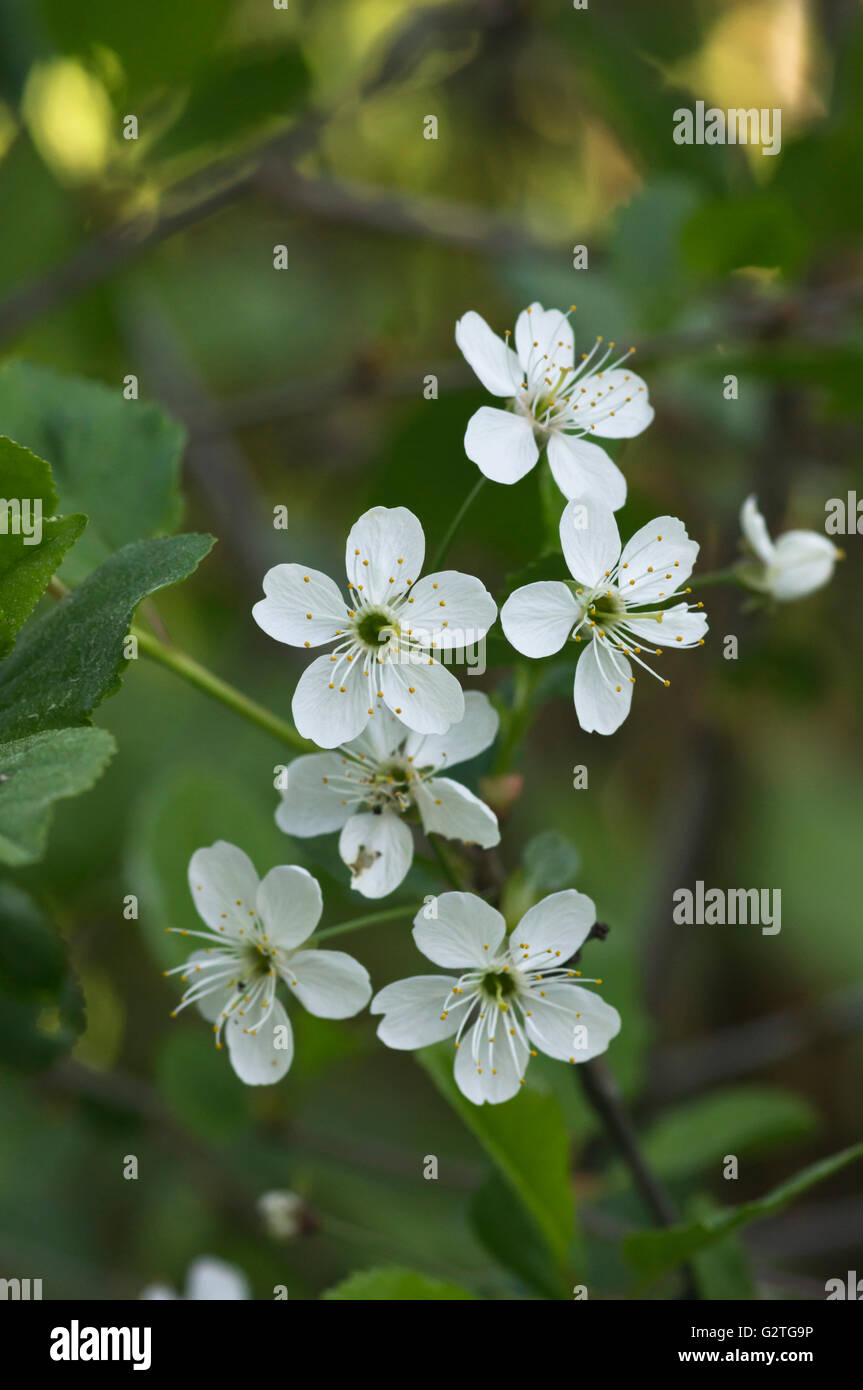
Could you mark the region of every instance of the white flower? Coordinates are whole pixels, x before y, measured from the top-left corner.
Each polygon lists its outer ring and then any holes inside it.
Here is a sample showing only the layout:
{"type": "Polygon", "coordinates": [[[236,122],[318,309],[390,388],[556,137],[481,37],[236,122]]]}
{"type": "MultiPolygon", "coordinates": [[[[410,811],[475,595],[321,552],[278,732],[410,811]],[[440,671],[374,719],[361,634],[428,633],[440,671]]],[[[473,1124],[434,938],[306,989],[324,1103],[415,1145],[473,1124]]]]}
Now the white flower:
{"type": "Polygon", "coordinates": [[[835,564],[842,552],[824,535],[810,530],[792,530],[780,536],[776,542],[771,539],[754,495],[750,495],[743,504],[741,511],[741,526],[745,538],[760,563],[757,568],[746,566],[746,580],[752,587],[768,593],[777,601],[789,601],[806,596],[826,584],[832,577],[835,564]]]}
{"type": "Polygon", "coordinates": [[[416,1049],[455,1036],[455,1080],[460,1090],[475,1104],[504,1102],[518,1092],[530,1057],[538,1050],[563,1061],[582,1062],[603,1053],[620,1028],[619,1012],[582,985],[600,980],[582,981],[580,971],[564,966],[585,941],[595,920],[594,902],[574,889],[551,894],[527,912],[507,942],[504,916],[472,893],[449,892],[437,898],[437,920],[424,920],[424,908],[416,917],[413,933],[418,949],[433,962],[458,974],[417,976],[388,985],[372,1001],[371,1012],[384,1014],[377,1033],[384,1043],[395,1049],[416,1049]]]}
{"type": "Polygon", "coordinates": [[[302,1233],[306,1214],[306,1207],[301,1197],[295,1193],[288,1190],[273,1190],[262,1194],[257,1198],[256,1206],[268,1233],[276,1239],[289,1240],[302,1233]]]}
{"type": "Polygon", "coordinates": [[[149,1284],[140,1294],[141,1299],[150,1300],[221,1301],[251,1299],[250,1283],[243,1272],[234,1266],[213,1256],[201,1256],[192,1262],[187,1273],[185,1292],[182,1296],[167,1284],[149,1284]]]}
{"type": "Polygon", "coordinates": [[[567,312],[543,308],[537,301],[519,315],[515,330],[515,349],[495,335],[480,315],[470,310],[456,324],[456,342],[472,369],[489,392],[509,400],[509,409],[481,407],[469,421],[464,443],[466,454],[492,481],[515,483],[535,466],[544,443],[552,476],[566,498],[596,498],[616,511],[626,499],[626,479],[603,448],[589,441],[592,437],[621,438],[639,435],[654,419],[645,383],[624,365],[634,348],[606,366],[615,346],[598,338],[590,352],[582,355],[576,365],[574,337],[567,312]]]}
{"type": "Polygon", "coordinates": [[[293,715],[299,733],[328,749],[357,738],[375,712],[386,706],[408,726],[420,733],[443,733],[464,715],[464,701],[460,683],[431,653],[481,641],[498,613],[493,599],[479,580],[449,569],[418,579],[424,559],[425,537],[418,519],[408,509],[376,507],[365,513],[352,527],[345,550],[350,604],[345,603],[336,584],[323,573],[298,564],[281,564],[268,571],[263,582],[266,597],[254,606],[253,615],[260,627],[278,641],[306,648],[337,642],[333,654],[317,658],[301,677],[293,698],[293,715]]]}
{"type": "Polygon", "coordinates": [[[289,767],[283,799],[276,812],[276,823],[288,834],[303,836],[322,834],[340,829],[339,854],[352,873],[352,887],[368,898],[381,898],[400,885],[411,865],[414,849],[411,831],[401,816],[415,806],[425,830],[487,848],[500,842],[497,816],[467,788],[440,773],[456,763],[472,758],[492,744],[499,720],[486,695],[474,691],[465,696],[465,717],[442,735],[423,735],[407,729],[385,709],[360,737],[335,752],[308,755],[296,759],[289,767]]]}
{"type": "Polygon", "coordinates": [[[213,846],[195,851],[189,865],[189,884],[196,907],[209,931],[179,932],[201,938],[209,944],[166,975],[179,973],[187,988],[174,1015],[194,1003],[213,1027],[218,1048],[223,1028],[231,1062],[240,1079],[250,1085],[275,1083],[287,1073],[293,1057],[293,1038],[288,1015],[275,993],[280,980],[313,1015],[342,1019],[360,1012],[372,993],[368,973],[354,958],[344,952],[300,948],[315,929],[323,909],[319,884],[305,869],[295,866],[275,867],[260,881],[251,860],[241,849],[219,840],[213,846]]]}
{"type": "Polygon", "coordinates": [[[577,662],[573,700],[580,725],[586,732],[613,733],[629,713],[634,680],[629,660],[661,679],[641,657],[645,651],[661,655],[666,648],[701,646],[708,625],[700,603],[664,604],[688,590],[677,587],[690,576],[699,549],[679,519],[662,515],[641,528],[622,549],[614,513],[601,504],[570,502],[561,516],[560,535],[564,558],[575,582],[547,581],[532,583],[516,590],[504,604],[500,616],[506,637],[519,652],[538,659],[559,651],[568,639],[587,643],[577,662]]]}

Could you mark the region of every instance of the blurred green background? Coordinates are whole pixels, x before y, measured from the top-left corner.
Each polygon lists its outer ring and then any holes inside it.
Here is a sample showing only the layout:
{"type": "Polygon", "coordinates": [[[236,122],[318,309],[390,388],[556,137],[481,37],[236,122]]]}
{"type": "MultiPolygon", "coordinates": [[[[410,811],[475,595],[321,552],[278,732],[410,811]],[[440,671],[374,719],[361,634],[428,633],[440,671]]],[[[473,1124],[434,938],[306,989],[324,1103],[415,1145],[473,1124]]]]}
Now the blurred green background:
{"type": "MultiPolygon", "coordinates": [[[[185,426],[183,531],[212,531],[219,543],[193,578],[157,597],[158,618],[178,645],[286,718],[302,659],[262,634],[249,614],[271,563],[299,558],[338,576],[347,528],[371,504],[412,507],[433,550],[477,477],[461,446],[468,417],[486,398],[453,344],[454,320],[472,307],[502,333],[527,302],[577,307],[576,340],[633,343],[657,413],[648,432],[613,449],[630,482],[623,533],[666,511],[683,517],[710,570],[736,557],[740,501],[755,490],[772,529],[823,527],[825,502],[855,486],[863,405],[859,172],[863,155],[863,26],[857,2],[622,0],[577,11],[564,0],[458,0],[425,8],[399,0],[293,0],[286,11],[258,0],[3,3],[0,7],[0,185],[5,233],[0,273],[0,339],[6,355],[99,381],[120,399],[125,378],[185,426]],[[782,107],[782,152],[674,144],[672,112],[699,99],[721,107],[782,107]],[[576,244],[588,246],[589,270],[571,268],[576,244]],[[726,374],[739,375],[739,400],[723,399],[726,374]],[[271,525],[278,504],[290,509],[287,534],[271,525]],[[288,247],[288,270],[273,270],[274,246],[288,247]],[[122,137],[127,116],[137,116],[138,140],[122,137]]],[[[59,967],[25,1019],[0,1009],[0,1274],[44,1278],[44,1297],[132,1298],[154,1278],[181,1286],[188,1262],[204,1251],[241,1265],[259,1297],[315,1298],[357,1269],[404,1265],[491,1299],[542,1297],[540,1280],[499,1247],[519,1226],[479,1141],[412,1057],[383,1049],[368,1015],[334,1025],[293,1009],[297,1060],[284,1084],[261,1091],[243,1088],[191,1010],[172,1023],[164,927],[191,923],[185,869],[192,850],[221,837],[242,845],[260,870],[302,862],[322,879],[326,926],[370,909],[348,890],[333,839],[289,842],[274,825],[273,771],[291,752],[143,659],[96,716],[120,750],[87,796],[58,805],[45,858],[5,875],[3,914],[21,913],[20,890],[63,932],[73,984],[59,967]],[[272,1187],[298,1191],[314,1211],[316,1232],[282,1244],[264,1230],[254,1202],[272,1187]],[[127,1154],[139,1156],[139,1180],[121,1176],[127,1154]],[[122,917],[128,893],[139,895],[139,920],[122,917]],[[439,1180],[421,1176],[428,1154],[439,1156],[439,1180]]],[[[612,933],[589,954],[625,1024],[608,1055],[657,1170],[686,1217],[759,1196],[805,1165],[859,1139],[863,944],[856,873],[863,808],[860,768],[861,539],[851,534],[831,588],[767,615],[730,589],[708,591],[711,639],[672,670],[671,689],[640,681],[630,719],[612,739],[582,734],[573,715],[569,664],[543,674],[527,739],[505,767],[486,754],[468,780],[504,772],[524,775],[504,825],[505,907],[516,915],[546,884],[518,870],[525,845],[551,829],[577,847],[563,877],[591,895],[612,933]],[[673,926],[670,892],[695,883],[782,888],[783,931],[673,926]],[[739,1180],[722,1181],[727,1153],[740,1155],[739,1180]],[[723,660],[723,635],[738,635],[739,659],[723,660]],[[584,764],[590,789],[573,791],[573,767],[584,764]]],[[[699,1260],[704,1297],[816,1298],[860,1256],[863,1204],[854,1167],[699,1260]]],[[[565,1067],[536,1062],[531,1088],[569,1128],[577,1227],[566,1269],[596,1297],[635,1297],[640,1286],[618,1251],[621,1234],[651,1224],[565,1067]]],[[[498,599],[546,544],[548,525],[538,470],[512,488],[486,485],[450,551],[451,564],[482,577],[498,599]]],[[[405,923],[358,932],[350,944],[377,986],[422,969],[405,923]]],[[[421,863],[393,900],[416,900],[441,884],[421,863]]],[[[474,684],[512,701],[512,666],[499,665],[474,684]]],[[[19,393],[0,387],[0,431],[16,436],[19,393]]],[[[121,474],[127,462],[121,436],[107,462],[121,474]]]]}

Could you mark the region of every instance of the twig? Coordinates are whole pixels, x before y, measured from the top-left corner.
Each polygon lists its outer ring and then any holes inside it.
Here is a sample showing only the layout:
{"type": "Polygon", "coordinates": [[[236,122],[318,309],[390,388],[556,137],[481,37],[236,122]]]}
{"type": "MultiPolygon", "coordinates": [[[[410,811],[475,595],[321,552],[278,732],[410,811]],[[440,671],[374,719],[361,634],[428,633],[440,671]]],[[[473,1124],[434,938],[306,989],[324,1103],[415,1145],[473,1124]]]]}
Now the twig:
{"type": "MultiPolygon", "coordinates": [[[[0,304],[0,343],[16,338],[37,319],[105,280],[150,248],[229,207],[254,189],[259,167],[271,159],[287,165],[311,151],[329,120],[349,103],[344,99],[325,111],[311,111],[285,133],[266,143],[260,150],[237,159],[218,159],[204,170],[173,186],[166,195],[169,210],[159,215],[135,216],[83,245],[68,260],[15,291],[0,304]]],[[[360,87],[360,100],[366,100],[410,74],[425,55],[430,43],[440,34],[465,30],[488,33],[513,22],[519,11],[517,0],[475,0],[465,5],[444,4],[422,8],[396,28],[372,77],[360,87]]]]}
{"type": "Polygon", "coordinates": [[[417,237],[445,246],[492,255],[529,257],[561,260],[565,250],[563,242],[557,247],[530,236],[523,226],[480,207],[324,177],[307,177],[276,157],[263,162],[252,181],[253,189],[282,203],[292,211],[335,222],[342,222],[388,236],[417,237]]]}
{"type": "MultiPolygon", "coordinates": [[[[587,1099],[616,1145],[632,1176],[634,1184],[648,1208],[662,1227],[670,1227],[676,1224],[679,1218],[669,1197],[650,1169],[641,1151],[634,1126],[624,1106],[616,1083],[606,1064],[599,1057],[577,1066],[575,1070],[587,1099]]],[[[684,1299],[695,1300],[699,1297],[693,1273],[688,1267],[684,1267],[684,1299]]]]}
{"type": "Polygon", "coordinates": [[[292,725],[253,700],[177,648],[165,645],[150,633],[134,625],[131,634],[136,638],[139,650],[173,672],[204,693],[215,699],[286,745],[304,752],[318,751],[315,746],[300,736],[292,725]]]}
{"type": "Polygon", "coordinates": [[[433,573],[439,569],[445,559],[453,539],[461,523],[473,502],[483,487],[485,480],[484,475],[480,475],[470,492],[458,510],[443,538],[429,566],[429,572],[433,573]]]}

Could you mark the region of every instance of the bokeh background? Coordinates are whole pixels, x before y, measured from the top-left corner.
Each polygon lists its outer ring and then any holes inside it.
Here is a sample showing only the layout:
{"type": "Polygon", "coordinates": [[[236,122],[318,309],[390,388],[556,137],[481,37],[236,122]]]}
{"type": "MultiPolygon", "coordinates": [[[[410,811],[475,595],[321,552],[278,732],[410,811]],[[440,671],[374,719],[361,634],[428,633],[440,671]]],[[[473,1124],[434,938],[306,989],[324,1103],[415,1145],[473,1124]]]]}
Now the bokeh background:
{"type": "MultiPolygon", "coordinates": [[[[576,307],[576,340],[633,343],[657,413],[649,432],[614,449],[630,480],[624,532],[665,511],[683,517],[710,570],[736,558],[740,501],[755,490],[772,529],[824,526],[825,503],[859,481],[862,339],[859,174],[863,152],[863,23],[853,0],[614,1],[577,12],[566,0],[458,0],[422,8],[402,0],[292,0],[286,11],[259,0],[3,3],[0,7],[0,337],[5,354],[121,388],[125,377],[185,427],[183,530],[212,531],[219,543],[192,580],[157,597],[158,621],[177,644],[286,718],[302,661],[264,636],[249,616],[269,564],[296,557],[338,575],[347,527],[370,504],[411,506],[434,548],[477,477],[461,446],[468,415],[486,398],[453,344],[454,320],[472,307],[502,332],[529,301],[576,307]],[[695,103],[782,108],[782,152],[674,144],[673,110],[695,103]],[[574,245],[588,246],[589,270],[572,269],[574,245]],[[726,374],[739,376],[739,400],[723,399],[726,374]],[[271,525],[278,504],[290,509],[287,534],[271,525]],[[288,247],[288,270],[273,270],[273,246],[288,247]],[[122,138],[127,115],[138,116],[139,139],[122,138]]],[[[181,1285],[188,1262],[206,1252],[240,1265],[260,1298],[285,1283],[292,1298],[315,1298],[358,1269],[403,1265],[494,1300],[542,1296],[499,1246],[508,1206],[489,1186],[486,1150],[413,1059],[379,1046],[370,1016],[332,1025],[295,1009],[296,1063],[284,1084],[261,1091],[243,1088],[191,1010],[172,1023],[164,927],[192,924],[184,871],[194,848],[224,837],[245,847],[259,867],[303,862],[322,878],[328,925],[370,910],[347,886],[333,840],[289,842],[274,825],[273,771],[291,752],[143,658],[96,715],[120,750],[92,792],[58,807],[44,859],[4,877],[4,893],[25,891],[60,929],[85,1010],[77,1037],[47,986],[26,1017],[0,1010],[0,1273],[44,1278],[44,1297],[133,1298],[154,1278],[181,1285]],[[316,1229],[285,1244],[263,1229],[255,1199],[273,1187],[302,1194],[316,1229]],[[139,1156],[139,1181],[121,1178],[127,1154],[139,1156]],[[123,919],[123,898],[139,895],[139,920],[123,919]],[[434,1154],[441,1176],[423,1180],[423,1156],[434,1154]]],[[[708,593],[712,640],[673,664],[671,689],[639,681],[630,719],[612,739],[583,735],[573,717],[570,668],[551,663],[526,695],[500,642],[481,680],[505,710],[526,697],[527,727],[469,769],[507,805],[498,871],[513,918],[545,887],[571,882],[592,896],[611,933],[589,956],[625,1026],[608,1054],[645,1147],[681,1214],[757,1197],[804,1166],[859,1138],[863,939],[859,909],[861,540],[853,533],[831,587],[771,615],[724,587],[708,593]],[[699,879],[710,885],[782,889],[782,932],[672,925],[671,891],[699,879]],[[739,1180],[721,1178],[727,1153],[740,1155],[739,1180]],[[588,767],[589,790],[572,789],[574,766],[588,767]],[[738,660],[723,659],[724,635],[738,636],[738,660]]],[[[859,1174],[854,1166],[703,1258],[697,1269],[704,1297],[822,1298],[826,1279],[857,1267],[863,1230],[859,1174]]],[[[651,1223],[566,1067],[536,1062],[532,1081],[568,1125],[577,1223],[569,1269],[594,1297],[635,1297],[638,1283],[618,1252],[621,1234],[651,1223]]],[[[486,485],[457,534],[450,563],[482,577],[498,598],[549,543],[548,507],[538,471],[511,489],[486,485]]],[[[378,987],[420,966],[405,922],[350,938],[378,987]]],[[[420,863],[393,902],[440,889],[433,863],[420,863]]]]}

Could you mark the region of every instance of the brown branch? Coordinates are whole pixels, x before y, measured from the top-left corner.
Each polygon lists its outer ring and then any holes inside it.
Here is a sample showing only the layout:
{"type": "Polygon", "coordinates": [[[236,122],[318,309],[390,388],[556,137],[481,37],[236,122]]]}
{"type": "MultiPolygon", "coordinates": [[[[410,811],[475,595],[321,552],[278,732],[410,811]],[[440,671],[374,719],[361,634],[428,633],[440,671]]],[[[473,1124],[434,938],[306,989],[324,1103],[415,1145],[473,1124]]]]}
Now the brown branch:
{"type": "MultiPolygon", "coordinates": [[[[600,1057],[577,1066],[575,1070],[586,1098],[616,1146],[631,1174],[635,1187],[660,1226],[666,1229],[677,1224],[679,1217],[673,1204],[659,1181],[652,1172],[641,1151],[635,1127],[624,1105],[613,1075],[605,1062],[600,1057]]],[[[694,1300],[699,1298],[694,1273],[686,1265],[683,1269],[683,1299],[694,1300]]]]}
{"type": "MultiPolygon", "coordinates": [[[[259,165],[273,159],[289,165],[313,149],[328,121],[350,103],[347,99],[324,111],[311,111],[286,132],[267,142],[259,151],[233,159],[221,159],[168,190],[165,199],[167,210],[157,215],[136,216],[112,228],[79,248],[69,259],[12,293],[0,305],[0,344],[16,338],[36,320],[105,280],[149,249],[236,203],[253,189],[259,165]]],[[[471,4],[423,7],[396,28],[372,77],[359,88],[362,101],[410,75],[433,42],[446,33],[476,30],[487,34],[512,23],[521,10],[517,0],[474,0],[471,4]]]]}
{"type": "Polygon", "coordinates": [[[547,259],[552,256],[562,263],[566,248],[534,239],[516,222],[479,207],[351,182],[347,180],[305,176],[278,158],[264,160],[253,178],[254,189],[280,202],[291,211],[370,230],[387,236],[416,237],[446,246],[493,255],[521,255],[547,259]]]}

